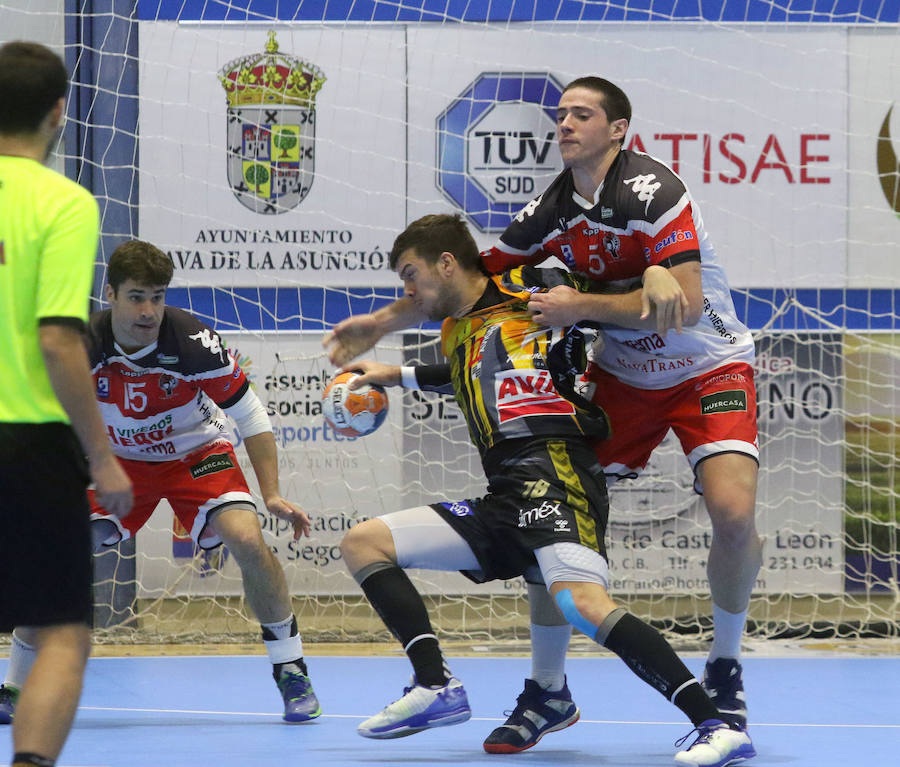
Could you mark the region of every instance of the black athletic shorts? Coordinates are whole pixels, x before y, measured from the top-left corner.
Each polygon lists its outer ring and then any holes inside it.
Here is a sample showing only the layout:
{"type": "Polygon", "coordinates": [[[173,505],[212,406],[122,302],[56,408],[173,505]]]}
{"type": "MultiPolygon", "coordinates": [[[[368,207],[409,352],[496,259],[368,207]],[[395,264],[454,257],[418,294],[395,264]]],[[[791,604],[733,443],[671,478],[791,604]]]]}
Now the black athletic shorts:
{"type": "Polygon", "coordinates": [[[92,556],[89,525],[90,513],[86,493],[89,477],[88,467],[79,443],[71,427],[61,423],[37,424],[0,423],[0,487],[2,491],[0,510],[0,631],[7,632],[17,625],[30,626],[92,622],[92,556]]]}
{"type": "Polygon", "coordinates": [[[559,542],[577,542],[606,557],[605,537],[609,506],[604,472],[591,447],[585,441],[531,441],[488,465],[488,494],[478,499],[431,504],[433,508],[466,540],[481,565],[481,571],[463,571],[464,575],[479,583],[497,579],[504,580],[524,575],[528,581],[541,583],[533,550],[559,542]]]}

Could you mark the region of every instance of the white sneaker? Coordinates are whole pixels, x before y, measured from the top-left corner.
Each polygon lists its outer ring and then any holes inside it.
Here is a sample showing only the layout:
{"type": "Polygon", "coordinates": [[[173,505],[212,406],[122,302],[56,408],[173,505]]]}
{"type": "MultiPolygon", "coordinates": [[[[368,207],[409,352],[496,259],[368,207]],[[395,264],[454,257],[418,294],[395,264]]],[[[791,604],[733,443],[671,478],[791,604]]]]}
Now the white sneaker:
{"type": "Polygon", "coordinates": [[[460,723],[469,720],[471,715],[466,693],[461,682],[455,678],[450,678],[445,686],[433,688],[419,685],[414,676],[410,687],[405,688],[403,696],[386,707],[379,713],[363,722],[357,729],[359,734],[367,738],[384,739],[408,736],[429,728],[460,723]]]}
{"type": "Polygon", "coordinates": [[[743,730],[734,730],[720,720],[713,719],[705,721],[683,738],[676,742],[676,746],[680,746],[695,730],[699,735],[689,748],[675,754],[675,764],[690,767],[725,767],[757,756],[747,731],[743,730]]]}

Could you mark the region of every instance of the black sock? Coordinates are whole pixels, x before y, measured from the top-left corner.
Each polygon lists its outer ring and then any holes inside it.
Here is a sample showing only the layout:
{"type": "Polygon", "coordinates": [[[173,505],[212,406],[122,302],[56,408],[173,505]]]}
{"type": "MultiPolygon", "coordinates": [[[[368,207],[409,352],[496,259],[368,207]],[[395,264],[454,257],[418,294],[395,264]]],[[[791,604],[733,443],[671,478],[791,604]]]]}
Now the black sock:
{"type": "Polygon", "coordinates": [[[602,632],[606,635],[601,644],[618,655],[635,674],[660,692],[686,714],[695,727],[707,719],[720,719],[718,711],[708,696],[662,635],[652,627],[624,610],[615,619],[614,625],[605,632],[606,620],[598,633],[598,641],[602,632]]]}
{"type": "Polygon", "coordinates": [[[301,673],[306,676],[308,676],[308,670],[303,658],[299,658],[289,662],[283,663],[273,664],[273,676],[277,682],[280,678],[282,670],[292,671],[301,673]]]}
{"type": "Polygon", "coordinates": [[[391,566],[376,571],[367,576],[360,585],[367,598],[386,626],[402,645],[412,664],[418,683],[429,686],[444,685],[447,681],[443,660],[424,602],[405,572],[400,567],[391,566]]]}
{"type": "Polygon", "coordinates": [[[14,754],[12,762],[12,767],[54,767],[55,763],[54,759],[47,758],[31,752],[19,752],[14,754]]]}

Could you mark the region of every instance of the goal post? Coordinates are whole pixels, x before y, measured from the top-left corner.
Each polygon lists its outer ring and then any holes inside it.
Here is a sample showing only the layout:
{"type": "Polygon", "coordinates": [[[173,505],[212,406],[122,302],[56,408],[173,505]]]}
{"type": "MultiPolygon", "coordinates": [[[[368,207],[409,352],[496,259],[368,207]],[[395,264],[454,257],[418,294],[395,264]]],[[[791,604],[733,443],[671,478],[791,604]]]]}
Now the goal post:
{"type": "MultiPolygon", "coordinates": [[[[561,88],[578,75],[599,74],[623,87],[635,107],[625,146],[659,156],[686,180],[731,284],[738,315],[755,333],[761,459],[757,521],[766,545],[747,630],[758,637],[898,636],[899,590],[898,448],[900,353],[900,110],[899,35],[896,4],[859,1],[674,3],[651,0],[574,0],[564,3],[391,1],[337,3],[248,0],[107,0],[83,16],[75,3],[0,0],[5,39],[46,33],[75,73],[61,166],[99,197],[103,218],[97,296],[111,249],[128,236],[150,240],[172,256],[176,274],[167,298],[218,328],[273,418],[283,493],[313,517],[313,536],[295,543],[285,525],[260,510],[264,536],[284,567],[305,638],[353,640],[387,637],[340,560],[339,540],[357,521],[412,505],[478,496],[486,484],[459,411],[449,397],[391,389],[389,420],[371,436],[348,441],[328,428],[321,416],[320,394],[333,370],[322,355],[321,334],[349,314],[370,311],[399,296],[399,282],[387,265],[391,241],[408,223],[426,213],[460,212],[484,248],[562,167],[554,142],[554,110],[561,88]]],[[[709,638],[708,521],[680,448],[670,435],[641,477],[611,489],[609,550],[613,596],[673,635],[709,638]]],[[[198,552],[163,502],[134,543],[97,560],[105,637],[110,641],[242,641],[259,631],[241,595],[240,575],[228,551],[198,552]]],[[[421,572],[415,580],[435,608],[441,635],[480,641],[527,638],[528,614],[521,582],[473,585],[461,575],[421,572]]],[[[386,337],[374,352],[381,361],[409,363],[438,359],[434,325],[386,337]]]]}

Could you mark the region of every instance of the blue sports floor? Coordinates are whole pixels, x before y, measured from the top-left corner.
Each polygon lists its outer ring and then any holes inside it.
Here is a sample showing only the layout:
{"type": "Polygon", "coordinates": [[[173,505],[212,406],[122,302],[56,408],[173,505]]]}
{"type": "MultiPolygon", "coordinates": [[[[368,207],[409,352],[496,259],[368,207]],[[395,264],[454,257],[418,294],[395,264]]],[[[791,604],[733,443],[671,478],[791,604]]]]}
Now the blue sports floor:
{"type": "MultiPolygon", "coordinates": [[[[265,656],[94,658],[89,664],[81,707],[58,767],[300,767],[360,765],[546,765],[592,765],[602,767],[653,767],[673,764],[674,741],[691,729],[677,709],[631,674],[616,657],[570,658],[567,665],[569,686],[583,714],[579,723],[561,732],[550,734],[529,751],[516,755],[487,755],[481,748],[482,739],[504,719],[503,710],[512,708],[531,665],[527,658],[469,657],[451,659],[451,667],[467,689],[474,717],[468,722],[390,741],[371,741],[356,735],[356,724],[399,696],[411,670],[404,657],[343,657],[307,655],[310,672],[324,715],[313,723],[291,726],[280,722],[280,700],[265,656]]],[[[843,767],[900,765],[900,656],[834,656],[822,657],[744,657],[744,670],[753,739],[760,756],[746,764],[775,767],[843,767]]],[[[11,752],[10,728],[0,726],[0,765],[11,752]]],[[[699,676],[704,659],[687,658],[688,666],[699,676]]]]}

